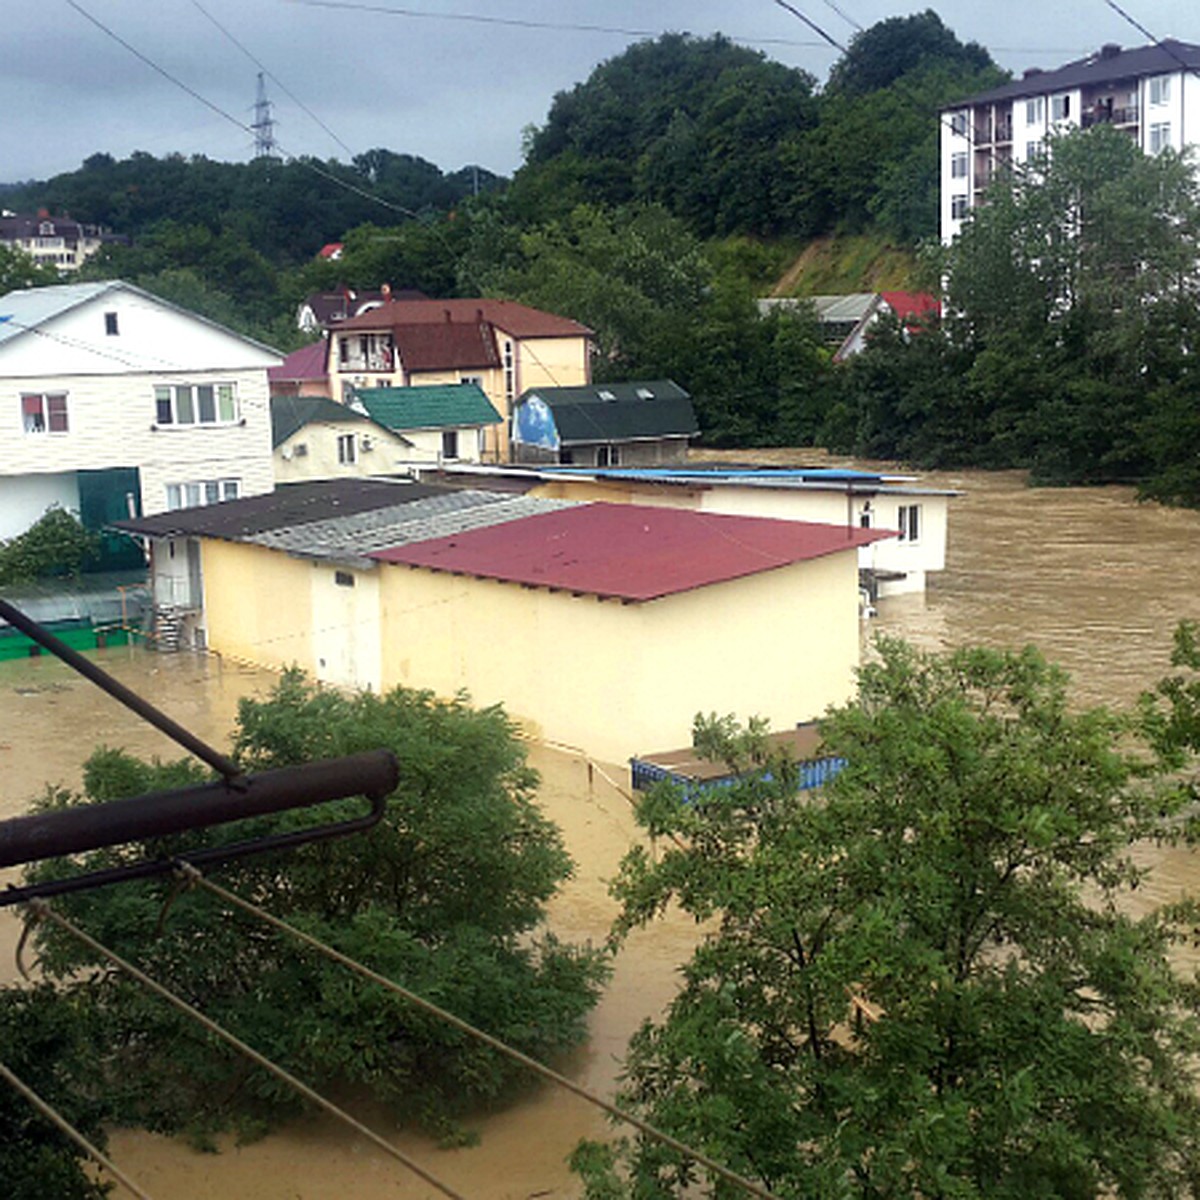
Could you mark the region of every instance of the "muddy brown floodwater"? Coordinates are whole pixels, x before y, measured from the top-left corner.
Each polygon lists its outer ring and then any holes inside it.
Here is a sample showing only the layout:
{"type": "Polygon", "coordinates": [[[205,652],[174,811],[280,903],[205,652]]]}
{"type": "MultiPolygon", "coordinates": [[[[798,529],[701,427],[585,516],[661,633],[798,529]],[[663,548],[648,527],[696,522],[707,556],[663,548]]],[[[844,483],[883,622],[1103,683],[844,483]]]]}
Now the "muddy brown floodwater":
{"type": "MultiPolygon", "coordinates": [[[[876,618],[864,623],[864,651],[875,632],[899,635],[929,649],[971,643],[1019,646],[1031,641],[1070,672],[1076,701],[1126,706],[1168,668],[1172,628],[1182,617],[1200,617],[1200,515],[1137,504],[1127,488],[1028,490],[1021,474],[964,472],[923,475],[924,482],[963,490],[951,509],[948,570],[932,582],[927,596],[883,600],[876,618]]],[[[113,1132],[113,1158],[153,1195],[178,1200],[413,1200],[436,1194],[361,1140],[323,1117],[312,1117],[248,1147],[225,1146],[221,1154],[198,1154],[180,1142],[126,1130],[113,1132]]],[[[95,744],[122,745],[137,753],[176,756],[172,744],[54,661],[38,659],[0,665],[0,816],[15,814],[48,782],[77,783],[81,762],[95,744]]],[[[481,1143],[470,1149],[442,1150],[412,1132],[394,1130],[380,1111],[358,1113],[452,1187],[474,1200],[578,1196],[564,1159],[580,1137],[603,1134],[607,1122],[584,1102],[546,1086],[505,1112],[476,1121],[481,1143]]],[[[619,767],[591,773],[578,757],[535,746],[530,757],[543,775],[542,804],[563,830],[577,864],[577,873],[551,907],[551,927],[565,939],[603,939],[615,910],[605,888],[623,851],[637,837],[619,767]]],[[[614,979],[592,1018],[590,1043],[565,1066],[586,1087],[611,1095],[626,1040],[643,1018],[659,1011],[675,989],[675,968],[686,958],[696,934],[687,922],[669,921],[632,937],[618,959],[614,979]]],[[[264,692],[273,677],[204,658],[120,649],[105,652],[104,665],[201,735],[225,748],[239,696],[264,692]]],[[[1154,876],[1142,902],[1168,899],[1200,884],[1200,866],[1188,852],[1153,852],[1154,876]]],[[[0,916],[0,980],[14,978],[15,921],[0,916]]]]}

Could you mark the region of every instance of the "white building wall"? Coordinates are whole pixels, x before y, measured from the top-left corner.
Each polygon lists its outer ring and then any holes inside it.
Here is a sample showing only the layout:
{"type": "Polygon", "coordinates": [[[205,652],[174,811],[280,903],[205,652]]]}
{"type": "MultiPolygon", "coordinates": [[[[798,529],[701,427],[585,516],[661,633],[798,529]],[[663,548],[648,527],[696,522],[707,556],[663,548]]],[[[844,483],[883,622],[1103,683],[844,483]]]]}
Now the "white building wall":
{"type": "Polygon", "coordinates": [[[274,489],[266,367],[281,361],[273,352],[194,316],[178,311],[135,289],[118,287],[40,325],[36,333],[0,342],[0,478],[33,475],[50,476],[81,469],[136,467],[140,470],[143,512],[148,515],[167,509],[167,484],[237,479],[239,495],[259,494],[274,489]],[[156,385],[233,383],[239,408],[233,422],[184,425],[157,424],[156,385]],[[67,398],[67,431],[26,432],[21,396],[29,394],[64,394],[67,398]],[[109,333],[106,314],[115,314],[116,334],[109,333]]]}
{"type": "Polygon", "coordinates": [[[43,516],[48,508],[56,505],[77,515],[79,511],[79,497],[77,477],[73,471],[68,473],[4,478],[0,476],[0,540],[7,540],[23,532],[43,516]]]}

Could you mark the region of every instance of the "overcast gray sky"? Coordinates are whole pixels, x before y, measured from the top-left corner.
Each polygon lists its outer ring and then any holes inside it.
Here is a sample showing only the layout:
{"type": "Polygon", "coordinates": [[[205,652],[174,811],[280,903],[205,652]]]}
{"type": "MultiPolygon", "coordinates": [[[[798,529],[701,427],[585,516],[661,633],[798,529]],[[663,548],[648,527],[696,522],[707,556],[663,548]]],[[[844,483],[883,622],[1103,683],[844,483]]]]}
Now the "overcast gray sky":
{"type": "MultiPolygon", "coordinates": [[[[505,175],[519,166],[522,128],[543,121],[555,92],[569,88],[640,36],[678,30],[704,36],[718,31],[824,80],[838,52],[775,0],[116,0],[44,0],[38,5],[8,2],[0,38],[0,183],[42,177],[77,168],[88,155],[103,150],[121,159],[138,149],[159,156],[173,152],[237,161],[249,159],[254,139],[245,129],[252,121],[258,62],[280,82],[267,81],[283,152],[341,160],[376,146],[419,155],[449,171],[474,162],[505,175]],[[152,64],[175,77],[232,121],[164,77],[152,64]]],[[[1028,66],[1053,67],[1112,41],[1131,47],[1147,40],[1104,0],[965,0],[937,5],[888,3],[883,0],[789,0],[840,44],[876,21],[933,7],[961,39],[984,43],[1001,65],[1018,72],[1028,66]]],[[[1156,36],[1200,42],[1200,5],[1194,0],[1123,0],[1120,7],[1156,36]]]]}

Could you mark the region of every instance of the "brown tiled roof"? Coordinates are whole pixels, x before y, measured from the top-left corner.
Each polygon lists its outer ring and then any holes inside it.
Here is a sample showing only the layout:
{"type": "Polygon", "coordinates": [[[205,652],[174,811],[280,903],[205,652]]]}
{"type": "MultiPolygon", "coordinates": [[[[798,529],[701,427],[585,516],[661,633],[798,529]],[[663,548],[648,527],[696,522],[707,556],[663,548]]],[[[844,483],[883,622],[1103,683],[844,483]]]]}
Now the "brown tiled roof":
{"type": "Polygon", "coordinates": [[[485,322],[457,323],[442,322],[438,323],[397,325],[392,328],[393,338],[400,361],[407,372],[472,368],[497,368],[501,362],[490,324],[485,322]]]}
{"type": "Polygon", "coordinates": [[[338,330],[380,330],[405,325],[490,323],[511,336],[523,338],[588,336],[592,333],[587,327],[571,319],[542,311],[513,301],[478,298],[444,300],[421,300],[397,299],[356,317],[352,317],[338,323],[338,330]]]}

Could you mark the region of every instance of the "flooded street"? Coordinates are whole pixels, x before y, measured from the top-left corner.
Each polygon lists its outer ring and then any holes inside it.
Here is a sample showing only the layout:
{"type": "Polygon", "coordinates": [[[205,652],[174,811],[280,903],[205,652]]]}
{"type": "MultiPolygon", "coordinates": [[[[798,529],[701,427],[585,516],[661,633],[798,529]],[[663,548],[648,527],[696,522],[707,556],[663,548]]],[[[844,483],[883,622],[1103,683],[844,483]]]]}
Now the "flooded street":
{"type": "MultiPolygon", "coordinates": [[[[933,580],[928,595],[884,600],[875,619],[864,623],[864,647],[875,633],[896,634],[930,649],[972,643],[1018,646],[1031,641],[1070,672],[1077,701],[1127,706],[1168,668],[1172,628],[1181,617],[1200,617],[1200,515],[1137,505],[1129,490],[1028,490],[1019,474],[944,473],[922,476],[922,483],[964,491],[951,507],[948,571],[933,580]]],[[[255,1145],[204,1156],[175,1141],[127,1131],[113,1134],[111,1156],[153,1195],[179,1200],[375,1200],[435,1195],[365,1143],[322,1117],[304,1120],[255,1145]]],[[[123,746],[139,754],[178,757],[173,745],[63,666],[43,657],[0,666],[0,815],[15,815],[48,782],[75,785],[83,759],[96,744],[123,746]]],[[[544,1086],[506,1112],[479,1122],[480,1146],[445,1152],[410,1132],[394,1133],[383,1113],[359,1113],[447,1183],[471,1198],[572,1197],[579,1193],[563,1161],[580,1137],[603,1133],[607,1122],[580,1100],[544,1086]]],[[[620,768],[591,774],[581,759],[536,747],[531,758],[543,775],[542,804],[562,829],[577,863],[577,874],[551,908],[552,926],[565,939],[603,938],[615,910],[605,886],[635,832],[620,768]]],[[[688,924],[667,922],[633,937],[619,958],[613,983],[592,1018],[592,1041],[566,1067],[581,1084],[610,1095],[626,1040],[644,1017],[659,1010],[674,988],[674,969],[688,954],[695,932],[688,924]]],[[[136,650],[105,651],[103,665],[197,733],[225,749],[238,698],[267,690],[273,677],[186,655],[159,656],[136,650]]],[[[1200,868],[1188,853],[1160,854],[1150,896],[1163,900],[1200,881],[1200,868]]],[[[0,917],[0,977],[12,980],[16,921],[0,917]]]]}

